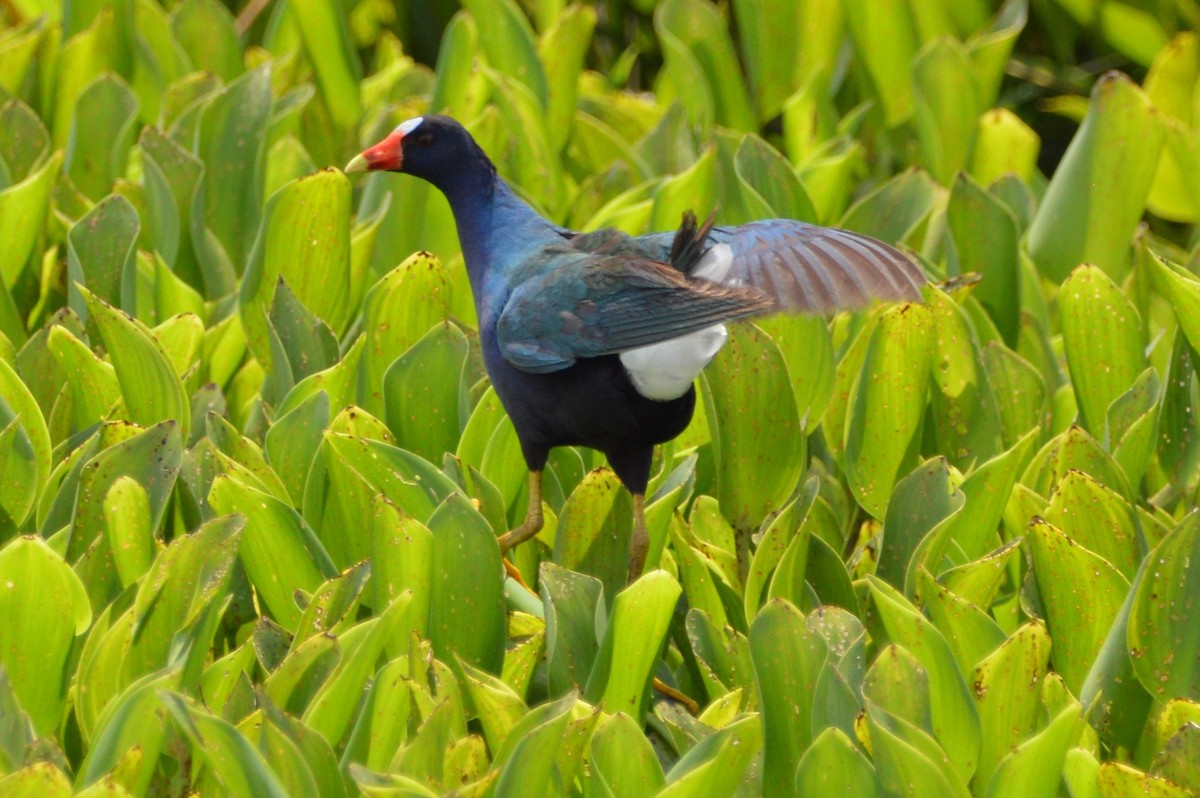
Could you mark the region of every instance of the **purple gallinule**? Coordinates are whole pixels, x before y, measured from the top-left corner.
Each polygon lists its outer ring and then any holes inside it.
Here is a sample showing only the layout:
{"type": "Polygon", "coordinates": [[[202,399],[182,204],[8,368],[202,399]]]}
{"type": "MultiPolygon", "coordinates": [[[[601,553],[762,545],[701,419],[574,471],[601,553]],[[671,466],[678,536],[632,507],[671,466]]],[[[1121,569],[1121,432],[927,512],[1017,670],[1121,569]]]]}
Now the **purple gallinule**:
{"type": "Polygon", "coordinates": [[[892,247],[864,235],[778,218],[729,227],[701,225],[688,213],[678,231],[634,237],[612,229],[580,234],[555,225],[515,195],[465,128],[451,117],[430,115],[409,120],[347,164],[346,173],[379,170],[405,173],[427,180],[443,192],[452,208],[477,310],[481,346],[488,375],[515,428],[530,475],[528,512],[522,524],[499,537],[502,553],[531,537],[542,527],[541,474],[552,446],[579,445],[600,450],[634,498],[634,526],[629,563],[630,581],[641,574],[649,542],[644,519],[644,500],[654,445],[678,436],[690,422],[696,401],[693,380],[726,341],[725,322],[780,311],[818,313],[868,304],[872,299],[920,301],[924,275],[912,261],[892,247]]]}

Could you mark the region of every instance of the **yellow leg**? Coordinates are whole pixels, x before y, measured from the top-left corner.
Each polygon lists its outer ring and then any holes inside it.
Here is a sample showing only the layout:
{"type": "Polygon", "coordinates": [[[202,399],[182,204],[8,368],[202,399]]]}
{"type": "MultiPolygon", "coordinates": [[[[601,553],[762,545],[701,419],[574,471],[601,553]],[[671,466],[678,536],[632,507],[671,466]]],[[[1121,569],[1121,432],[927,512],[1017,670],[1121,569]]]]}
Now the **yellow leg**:
{"type": "Polygon", "coordinates": [[[541,471],[531,471],[529,475],[529,504],[526,516],[522,524],[507,532],[498,539],[500,550],[503,555],[516,546],[534,536],[542,529],[544,523],[542,509],[541,471]]]}
{"type": "Polygon", "coordinates": [[[632,583],[638,579],[642,573],[649,547],[649,537],[644,515],[644,494],[633,494],[634,515],[633,520],[633,533],[630,546],[630,553],[628,575],[628,582],[632,583]]]}

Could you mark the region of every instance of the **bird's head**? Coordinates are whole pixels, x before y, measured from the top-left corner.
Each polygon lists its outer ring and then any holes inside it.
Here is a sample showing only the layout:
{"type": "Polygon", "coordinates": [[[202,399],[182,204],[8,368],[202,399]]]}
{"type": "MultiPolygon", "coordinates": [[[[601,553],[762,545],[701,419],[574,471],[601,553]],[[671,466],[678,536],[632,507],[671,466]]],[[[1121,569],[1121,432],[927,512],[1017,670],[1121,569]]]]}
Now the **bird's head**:
{"type": "Polygon", "coordinates": [[[438,185],[452,176],[470,168],[471,161],[478,157],[486,164],[490,163],[464,127],[451,117],[439,115],[430,115],[410,119],[402,123],[380,142],[365,150],[349,162],[343,171],[347,173],[370,171],[389,171],[410,174],[438,185]]]}

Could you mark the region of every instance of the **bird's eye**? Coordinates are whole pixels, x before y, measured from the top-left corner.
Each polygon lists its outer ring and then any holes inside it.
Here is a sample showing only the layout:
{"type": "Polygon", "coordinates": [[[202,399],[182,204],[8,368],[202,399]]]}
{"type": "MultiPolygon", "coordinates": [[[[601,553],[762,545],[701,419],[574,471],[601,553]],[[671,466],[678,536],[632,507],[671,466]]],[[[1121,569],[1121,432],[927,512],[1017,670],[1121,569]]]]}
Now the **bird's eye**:
{"type": "Polygon", "coordinates": [[[434,136],[430,133],[423,133],[417,137],[416,142],[417,145],[423,148],[427,148],[433,144],[434,140],[434,136]]]}

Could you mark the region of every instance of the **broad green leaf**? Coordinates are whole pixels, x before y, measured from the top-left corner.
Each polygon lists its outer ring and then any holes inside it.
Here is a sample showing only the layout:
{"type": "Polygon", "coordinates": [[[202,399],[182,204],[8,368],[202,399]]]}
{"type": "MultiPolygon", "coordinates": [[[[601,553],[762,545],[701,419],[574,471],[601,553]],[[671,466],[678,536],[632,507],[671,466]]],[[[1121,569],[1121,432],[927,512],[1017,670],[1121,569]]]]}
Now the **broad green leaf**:
{"type": "Polygon", "coordinates": [[[960,273],[977,272],[983,277],[973,294],[986,309],[1009,346],[1016,345],[1019,325],[1019,284],[1021,273],[1019,263],[1018,244],[1019,232],[1015,217],[1002,202],[965,174],[959,174],[954,181],[947,209],[947,222],[953,237],[954,251],[960,273]]]}
{"type": "Polygon", "coordinates": [[[733,795],[742,781],[747,768],[762,747],[764,732],[758,717],[750,716],[741,718],[706,738],[681,757],[666,775],[666,787],[657,794],[658,798],[699,798],[715,795],[733,795]]]}
{"type": "Polygon", "coordinates": [[[468,0],[464,4],[479,25],[479,41],[490,65],[526,85],[544,108],[547,104],[548,96],[547,77],[542,63],[538,57],[534,34],[527,19],[513,0],[468,0]]]}
{"type": "Polygon", "coordinates": [[[643,717],[649,698],[647,693],[676,602],[681,593],[680,585],[666,571],[656,570],[643,575],[635,582],[616,595],[603,640],[587,682],[585,694],[590,702],[637,717],[643,717]]]}
{"type": "Polygon", "coordinates": [[[1105,762],[1100,765],[1096,781],[1098,792],[1103,798],[1140,798],[1145,795],[1154,798],[1186,798],[1190,792],[1163,778],[1146,773],[1126,764],[1115,762],[1105,762]]]}
{"type": "Polygon", "coordinates": [[[979,716],[970,695],[965,678],[954,659],[952,651],[941,634],[894,589],[875,577],[868,577],[868,586],[887,640],[905,648],[914,655],[929,675],[932,732],[948,757],[958,778],[965,783],[976,770],[981,736],[979,716]]]}
{"type": "Polygon", "coordinates": [[[783,155],[758,136],[751,133],[744,136],[735,156],[735,167],[738,178],[746,189],[756,192],[776,216],[815,223],[818,219],[817,211],[791,165],[783,155]]]}
{"type": "Polygon", "coordinates": [[[1011,753],[1000,762],[991,780],[986,794],[991,798],[1006,796],[1038,798],[1053,798],[1059,794],[1062,766],[1068,752],[1084,722],[1081,709],[1077,702],[1073,702],[1055,716],[1044,730],[1013,748],[1011,753]]]}
{"type": "MultiPolygon", "coordinates": [[[[937,527],[962,509],[965,499],[964,495],[951,485],[949,466],[944,458],[936,457],[928,460],[898,482],[890,498],[884,520],[875,576],[904,591],[909,579],[908,574],[915,572],[914,555],[920,552],[922,561],[928,556],[922,543],[931,536],[938,535],[937,527]]],[[[933,559],[940,560],[940,554],[933,559]]]]}
{"type": "Polygon", "coordinates": [[[150,674],[134,683],[106,706],[97,723],[86,758],[78,769],[76,787],[82,787],[102,781],[103,777],[116,769],[123,786],[135,795],[144,795],[154,774],[158,755],[168,735],[161,718],[163,704],[158,691],[179,689],[179,673],[177,668],[163,672],[150,674]],[[130,750],[141,751],[141,758],[130,766],[123,761],[130,750]]]}
{"type": "Polygon", "coordinates": [[[127,157],[136,131],[138,101],[124,81],[110,73],[106,73],[91,83],[80,95],[76,104],[66,148],[65,169],[77,189],[92,201],[99,201],[112,190],[114,180],[124,175],[127,157]]]}
{"type": "Polygon", "coordinates": [[[61,769],[51,762],[41,761],[29,765],[0,778],[0,788],[4,795],[14,798],[69,798],[72,794],[71,784],[61,769]]]}
{"type": "Polygon", "coordinates": [[[877,707],[869,706],[867,712],[869,731],[878,782],[885,795],[938,796],[965,798],[968,794],[965,784],[957,775],[934,739],[921,729],[877,707]]]}
{"type": "Polygon", "coordinates": [[[215,775],[218,782],[232,797],[265,796],[283,798],[289,794],[259,752],[243,734],[226,721],[210,714],[179,694],[163,692],[162,699],[172,719],[215,775]]]}
{"type": "MultiPolygon", "coordinates": [[[[751,131],[757,128],[755,116],[741,74],[726,22],[714,6],[699,0],[668,0],[656,7],[654,15],[655,29],[661,41],[670,37],[689,54],[702,73],[712,97],[716,123],[740,131],[751,131]]],[[[676,83],[675,90],[680,96],[696,87],[676,83]]],[[[679,51],[667,50],[666,57],[668,61],[679,51]]]]}
{"type": "Polygon", "coordinates": [[[48,215],[50,194],[62,163],[62,155],[56,152],[39,164],[22,180],[0,190],[0,234],[7,243],[0,257],[0,275],[6,288],[11,289],[26,269],[48,215]]]}
{"type": "Polygon", "coordinates": [[[302,614],[292,596],[297,588],[310,592],[336,573],[328,555],[304,520],[294,510],[273,497],[226,476],[220,476],[213,482],[209,500],[217,511],[223,513],[239,512],[246,516],[251,532],[245,535],[241,545],[240,558],[248,577],[273,617],[284,628],[295,631],[302,614]]]}
{"type": "Polygon", "coordinates": [[[9,587],[0,594],[0,616],[7,620],[0,628],[0,659],[22,708],[28,713],[39,736],[54,736],[64,713],[70,676],[65,670],[74,639],[91,625],[92,613],[83,585],[70,567],[39,538],[27,535],[10,541],[0,552],[0,582],[9,587]]]}
{"type": "Polygon", "coordinates": [[[1078,693],[1129,590],[1129,581],[1107,561],[1073,541],[1046,521],[1036,519],[1030,524],[1026,538],[1033,564],[1033,570],[1051,638],[1055,641],[1051,657],[1055,668],[1073,693],[1078,693]]]}
{"type": "Polygon", "coordinates": [[[603,616],[603,586],[598,579],[558,566],[550,561],[541,565],[538,584],[545,608],[546,630],[546,655],[550,696],[561,696],[574,687],[583,688],[600,647],[597,630],[603,616]]]}
{"type": "Polygon", "coordinates": [[[450,305],[450,282],[448,273],[440,260],[426,252],[416,252],[384,276],[367,293],[362,310],[364,331],[367,339],[364,367],[366,390],[362,398],[363,407],[377,416],[384,416],[383,388],[385,375],[395,360],[421,339],[434,325],[448,318],[450,305]]]}
{"type": "Polygon", "coordinates": [[[499,795],[526,793],[533,795],[545,795],[550,788],[555,774],[555,756],[563,744],[569,721],[571,708],[567,707],[561,712],[535,727],[524,731],[516,745],[512,747],[496,781],[496,789],[499,795]]]}
{"type": "Polygon", "coordinates": [[[803,755],[797,768],[795,791],[796,798],[819,798],[832,795],[843,796],[847,798],[871,798],[876,795],[874,768],[868,759],[856,749],[844,732],[836,728],[827,728],[819,734],[803,755]]]}
{"type": "Polygon", "coordinates": [[[178,5],[171,16],[171,29],[180,46],[195,69],[213,72],[224,81],[231,81],[243,71],[241,50],[232,16],[224,6],[212,0],[189,0],[178,5]]]}
{"type": "Polygon", "coordinates": [[[503,662],[504,646],[504,605],[502,593],[500,553],[491,526],[460,492],[450,494],[429,519],[428,526],[433,535],[432,550],[433,573],[430,600],[429,634],[438,657],[451,662],[452,654],[487,672],[498,673],[503,662]]]}
{"type": "Polygon", "coordinates": [[[460,385],[469,348],[467,339],[458,327],[447,321],[434,326],[386,369],[383,380],[383,406],[388,426],[402,446],[432,462],[438,461],[444,453],[455,451],[462,428],[459,416],[460,385]]]}
{"type": "Polygon", "coordinates": [[[921,305],[905,304],[884,311],[872,332],[861,370],[852,392],[845,430],[845,453],[848,482],[860,504],[878,519],[883,517],[893,487],[900,475],[910,470],[916,459],[916,447],[925,407],[926,387],[934,341],[933,317],[928,309],[921,305]]]}
{"type": "Polygon", "coordinates": [[[148,494],[142,486],[128,476],[120,476],[110,487],[103,506],[107,529],[109,546],[123,587],[127,587],[141,577],[149,568],[155,554],[153,531],[151,527],[151,511],[148,494]]]}
{"type": "MultiPolygon", "coordinates": [[[[263,66],[241,75],[203,105],[198,117],[194,153],[205,166],[191,220],[191,233],[208,296],[222,296],[235,288],[236,276],[247,261],[260,227],[263,197],[263,174],[262,161],[271,102],[268,67],[263,66]]],[[[189,6],[220,6],[211,0],[194,0],[175,13],[177,22],[189,6]]],[[[214,42],[219,40],[223,26],[217,25],[204,35],[214,42]]],[[[311,238],[302,240],[297,236],[292,243],[296,248],[311,246],[311,238]]],[[[331,237],[335,241],[347,233],[335,228],[331,237]]]]}
{"type": "Polygon", "coordinates": [[[1013,446],[1030,431],[1041,424],[1046,408],[1046,388],[1044,379],[1034,366],[1011,349],[997,342],[989,342],[982,347],[981,357],[994,395],[1004,399],[996,402],[1005,445],[1013,446]]]}
{"type": "Polygon", "coordinates": [[[805,440],[799,422],[783,355],[768,335],[753,326],[731,328],[728,343],[707,368],[705,377],[701,382],[705,409],[713,439],[713,455],[717,464],[716,495],[724,512],[737,529],[747,530],[756,528],[769,511],[780,506],[795,488],[807,460],[805,440]]]}
{"type": "Polygon", "coordinates": [[[405,590],[412,590],[409,615],[413,630],[423,638],[429,638],[430,603],[432,590],[434,541],[431,531],[417,520],[403,513],[380,494],[372,502],[372,520],[370,532],[371,567],[370,604],[375,610],[386,606],[405,590]]]}
{"type": "Polygon", "coordinates": [[[966,48],[952,37],[938,37],[928,42],[916,56],[911,65],[914,120],[925,164],[934,178],[943,185],[949,185],[966,166],[972,146],[980,104],[977,70],[966,48]]]}
{"type": "Polygon", "coordinates": [[[896,0],[878,3],[855,0],[845,10],[846,22],[856,51],[889,127],[895,127],[912,117],[915,103],[913,83],[910,76],[910,68],[920,43],[907,3],[896,0]]]}
{"type": "Polygon", "coordinates": [[[80,284],[110,305],[115,305],[130,313],[137,312],[135,290],[136,268],[136,243],[140,228],[139,216],[133,205],[123,196],[111,195],[91,210],[70,229],[68,236],[68,276],[72,284],[69,293],[71,307],[83,319],[89,319],[91,313],[86,295],[78,291],[80,284]]]}
{"type": "Polygon", "coordinates": [[[190,423],[190,404],[185,390],[166,353],[150,331],[141,323],[118,310],[86,288],[77,286],[87,304],[89,316],[99,329],[116,373],[131,420],[144,425],[154,424],[163,421],[173,421],[178,424],[180,437],[186,440],[190,423]]]}
{"type": "Polygon", "coordinates": [[[1028,249],[1040,272],[1053,281],[1062,281],[1078,264],[1091,262],[1117,281],[1129,270],[1132,234],[1142,214],[1155,172],[1163,139],[1163,127],[1147,98],[1127,77],[1112,71],[1095,83],[1088,113],[1050,181],[1028,233],[1028,249]]]}
{"type": "Polygon", "coordinates": [[[1004,758],[1035,731],[1041,718],[1040,690],[1030,688],[1041,684],[1047,672],[1051,646],[1051,640],[1043,623],[1035,621],[1024,625],[975,667],[971,677],[976,704],[980,715],[981,741],[979,765],[975,775],[977,784],[990,784],[993,774],[1004,758]]]}
{"type": "Polygon", "coordinates": [[[298,4],[290,8],[299,28],[308,58],[313,65],[316,81],[334,124],[342,128],[350,128],[357,122],[361,111],[360,84],[362,76],[357,54],[350,36],[347,16],[335,5],[319,4],[298,4]]]}
{"type": "MultiPolygon", "coordinates": [[[[677,228],[684,212],[691,211],[702,217],[715,210],[717,191],[717,150],[711,147],[706,149],[688,169],[666,179],[659,183],[653,194],[652,208],[649,217],[649,226],[656,230],[667,230],[677,228]]],[[[589,225],[595,224],[597,220],[593,218],[589,225]]],[[[609,221],[606,225],[619,226],[609,221]]]]}
{"type": "Polygon", "coordinates": [[[546,102],[547,110],[546,126],[549,142],[555,153],[563,150],[570,136],[577,105],[577,89],[581,73],[597,20],[597,13],[590,5],[572,4],[558,14],[553,25],[543,34],[538,43],[538,55],[545,69],[547,88],[546,102]]]}
{"type": "Polygon", "coordinates": [[[614,472],[608,469],[598,469],[589,473],[569,496],[560,513],[554,544],[554,561],[556,565],[600,579],[606,594],[616,596],[626,583],[629,545],[632,533],[632,501],[614,472]]]}
{"type": "MultiPolygon", "coordinates": [[[[12,434],[18,448],[6,450],[6,454],[16,457],[25,462],[32,479],[17,486],[34,500],[41,496],[51,474],[52,458],[50,434],[44,418],[35,398],[21,378],[8,362],[0,360],[0,418],[5,426],[14,425],[12,434]]],[[[17,524],[25,519],[17,519],[17,524]]]]}
{"type": "Polygon", "coordinates": [[[53,68],[52,89],[47,89],[45,99],[51,126],[54,149],[62,148],[67,142],[75,104],[86,86],[106,71],[115,70],[120,48],[115,9],[110,7],[100,11],[86,28],[66,38],[57,54],[57,64],[42,66],[47,73],[53,68]]]}
{"type": "Polygon", "coordinates": [[[1139,542],[1140,536],[1139,523],[1133,509],[1123,498],[1095,480],[1079,471],[1069,471],[1056,488],[1046,509],[1044,518],[1073,540],[1104,559],[1119,570],[1126,579],[1132,580],[1142,558],[1139,542]]]}
{"type": "Polygon", "coordinates": [[[987,612],[935,582],[928,570],[921,569],[917,574],[916,582],[926,612],[945,638],[953,653],[961,671],[966,675],[981,660],[1006,640],[1005,632],[987,612]]]}
{"type": "Polygon", "coordinates": [[[1189,516],[1147,556],[1148,567],[1138,586],[1129,623],[1128,642],[1136,675],[1148,692],[1160,700],[1176,697],[1200,699],[1200,667],[1197,663],[1197,654],[1200,650],[1200,635],[1191,620],[1189,610],[1198,589],[1199,572],[1191,567],[1200,561],[1200,527],[1194,514],[1189,516]]]}
{"type": "Polygon", "coordinates": [[[273,195],[263,212],[262,225],[251,252],[240,292],[241,315],[251,349],[262,363],[270,364],[272,355],[267,340],[267,318],[279,280],[284,280],[299,302],[337,331],[342,329],[349,318],[349,257],[350,182],[336,170],[325,170],[292,182],[273,195]]]}
{"type": "Polygon", "coordinates": [[[1097,437],[1104,435],[1107,411],[1112,402],[1126,392],[1146,367],[1138,315],[1132,304],[1105,272],[1094,266],[1082,265],[1071,272],[1058,294],[1064,347],[1084,425],[1097,437]]]}
{"type": "Polygon", "coordinates": [[[789,795],[793,792],[796,770],[801,757],[812,742],[814,731],[811,727],[813,693],[818,674],[828,655],[827,645],[821,637],[809,629],[802,614],[791,604],[782,600],[774,600],[763,607],[753,621],[749,639],[761,709],[764,739],[764,790],[775,795],[789,795]]]}
{"type": "Polygon", "coordinates": [[[980,185],[989,186],[1009,173],[1028,183],[1034,178],[1041,142],[1037,133],[1008,108],[993,108],[979,116],[969,173],[980,185]]]}
{"type": "Polygon", "coordinates": [[[928,733],[931,727],[928,675],[910,652],[896,645],[890,645],[880,651],[864,676],[861,688],[864,701],[869,705],[883,710],[928,733]]]}

